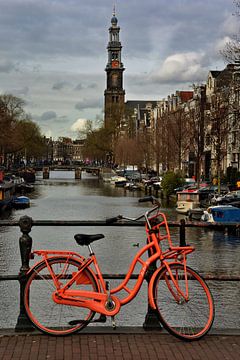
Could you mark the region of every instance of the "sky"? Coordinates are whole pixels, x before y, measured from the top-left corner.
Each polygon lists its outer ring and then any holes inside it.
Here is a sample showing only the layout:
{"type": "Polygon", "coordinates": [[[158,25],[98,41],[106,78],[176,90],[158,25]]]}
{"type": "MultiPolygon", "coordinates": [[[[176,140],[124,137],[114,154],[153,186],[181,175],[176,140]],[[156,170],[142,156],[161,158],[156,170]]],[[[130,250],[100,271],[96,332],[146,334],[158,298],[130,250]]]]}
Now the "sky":
{"type": "Polygon", "coordinates": [[[114,4],[120,28],[120,39],[122,46],[122,61],[125,68],[124,77],[125,100],[160,100],[179,90],[192,90],[192,84],[205,83],[209,70],[221,70],[226,66],[219,52],[227,41],[239,32],[239,18],[233,15],[236,8],[231,0],[115,0],[24,0],[0,0],[0,94],[10,93],[23,99],[26,104],[24,109],[39,126],[43,134],[56,139],[60,136],[76,137],[87,119],[94,121],[103,118],[104,92],[106,85],[106,72],[108,35],[114,4]]]}

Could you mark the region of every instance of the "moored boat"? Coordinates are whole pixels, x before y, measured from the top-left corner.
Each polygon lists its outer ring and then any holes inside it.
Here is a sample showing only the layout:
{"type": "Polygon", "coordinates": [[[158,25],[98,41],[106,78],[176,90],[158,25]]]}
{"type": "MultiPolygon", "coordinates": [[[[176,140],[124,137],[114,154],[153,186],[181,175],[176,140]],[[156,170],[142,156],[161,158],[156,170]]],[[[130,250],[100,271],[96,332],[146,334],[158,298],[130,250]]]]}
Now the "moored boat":
{"type": "Polygon", "coordinates": [[[201,207],[200,206],[199,193],[196,191],[179,191],[181,192],[177,192],[177,204],[176,211],[179,213],[188,215],[190,210],[201,207]]]}
{"type": "Polygon", "coordinates": [[[111,179],[111,184],[115,184],[113,185],[121,187],[125,186],[125,185],[127,181],[128,180],[124,177],[120,176],[112,176],[111,179]]]}
{"type": "Polygon", "coordinates": [[[200,208],[195,208],[191,209],[188,211],[188,215],[190,220],[197,220],[197,221],[201,220],[201,218],[204,213],[204,209],[199,207],[200,208]]]}
{"type": "Polygon", "coordinates": [[[12,207],[14,207],[16,209],[21,209],[26,208],[30,206],[30,199],[28,197],[24,196],[18,196],[13,198],[11,203],[12,207]]]}
{"type": "Polygon", "coordinates": [[[216,206],[210,206],[204,213],[201,218],[201,220],[208,222],[215,223],[215,222],[224,223],[240,223],[240,209],[234,206],[230,205],[218,205],[216,206]]]}

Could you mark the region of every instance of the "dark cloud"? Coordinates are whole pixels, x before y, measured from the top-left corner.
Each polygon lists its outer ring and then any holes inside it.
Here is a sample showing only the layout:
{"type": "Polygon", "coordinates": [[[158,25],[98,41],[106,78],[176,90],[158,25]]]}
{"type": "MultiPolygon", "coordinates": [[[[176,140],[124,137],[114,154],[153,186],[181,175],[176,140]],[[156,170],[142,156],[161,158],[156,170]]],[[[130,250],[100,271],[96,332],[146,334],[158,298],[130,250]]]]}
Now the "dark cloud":
{"type": "Polygon", "coordinates": [[[16,70],[16,65],[10,60],[5,60],[0,58],[0,72],[4,73],[8,73],[12,71],[16,70]]]}
{"type": "Polygon", "coordinates": [[[58,82],[54,84],[53,83],[52,90],[61,90],[66,87],[69,87],[70,84],[66,81],[60,81],[58,82]]]}
{"type": "Polygon", "coordinates": [[[83,88],[83,86],[80,82],[75,88],[76,91],[82,90],[83,88]]]}
{"type": "Polygon", "coordinates": [[[99,86],[98,85],[97,83],[92,83],[88,85],[87,88],[90,89],[95,89],[99,86]]]}
{"type": "Polygon", "coordinates": [[[101,108],[103,106],[102,99],[98,98],[100,99],[84,99],[75,104],[75,108],[78,110],[82,110],[92,108],[101,108]]]}
{"type": "Polygon", "coordinates": [[[52,111],[46,111],[48,112],[44,112],[41,116],[40,119],[44,121],[52,120],[57,118],[57,116],[56,112],[52,111]]]}

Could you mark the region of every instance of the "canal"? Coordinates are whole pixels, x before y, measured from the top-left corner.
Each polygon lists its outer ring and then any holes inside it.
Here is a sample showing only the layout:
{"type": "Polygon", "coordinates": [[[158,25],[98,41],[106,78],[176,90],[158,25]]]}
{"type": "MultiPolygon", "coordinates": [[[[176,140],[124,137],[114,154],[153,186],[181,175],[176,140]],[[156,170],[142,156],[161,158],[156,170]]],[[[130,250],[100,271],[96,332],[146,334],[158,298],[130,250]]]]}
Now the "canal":
{"type": "MultiPolygon", "coordinates": [[[[30,208],[22,210],[13,210],[9,213],[1,214],[2,218],[17,220],[25,214],[36,220],[102,220],[120,214],[132,217],[139,215],[150,205],[143,203],[138,203],[138,198],[143,194],[138,192],[128,192],[121,188],[116,188],[109,184],[99,181],[97,177],[84,173],[81,180],[74,180],[74,172],[52,171],[49,180],[43,180],[41,174],[37,175],[34,193],[30,193],[31,203],[30,208]]],[[[132,259],[138,250],[136,243],[144,244],[146,240],[144,229],[139,227],[94,227],[88,228],[72,226],[74,227],[32,227],[33,249],[41,248],[79,251],[84,256],[88,256],[87,249],[77,246],[74,239],[74,233],[105,233],[105,238],[92,245],[97,256],[103,273],[125,273],[132,259]]],[[[240,275],[240,237],[230,236],[222,231],[188,228],[186,232],[186,242],[195,246],[196,251],[189,256],[189,265],[203,274],[222,275],[240,275]]],[[[240,329],[240,281],[208,281],[215,300],[216,312],[214,328],[240,329]]],[[[18,241],[21,233],[17,227],[0,227],[0,274],[17,274],[21,265],[18,241]]],[[[14,328],[19,312],[19,285],[17,281],[0,281],[0,328],[14,328]]],[[[147,308],[147,287],[145,283],[137,297],[122,309],[116,318],[117,325],[124,326],[141,326],[144,321],[147,308]]],[[[176,213],[174,208],[162,208],[169,220],[180,220],[181,216],[176,213]]],[[[178,229],[170,229],[174,240],[178,241],[178,229]]],[[[112,287],[116,285],[116,280],[110,280],[112,287]]],[[[106,325],[111,325],[109,320],[106,325]]]]}

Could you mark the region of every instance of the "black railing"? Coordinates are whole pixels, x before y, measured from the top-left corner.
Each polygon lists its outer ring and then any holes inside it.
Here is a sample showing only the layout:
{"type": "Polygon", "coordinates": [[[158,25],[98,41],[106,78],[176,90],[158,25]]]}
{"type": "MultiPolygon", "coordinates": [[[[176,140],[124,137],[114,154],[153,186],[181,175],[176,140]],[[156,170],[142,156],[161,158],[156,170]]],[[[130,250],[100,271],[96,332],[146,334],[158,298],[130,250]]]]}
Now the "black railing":
{"type": "MultiPolygon", "coordinates": [[[[18,280],[20,284],[20,310],[15,330],[18,331],[33,330],[32,324],[31,324],[26,315],[23,301],[23,296],[29,268],[29,263],[32,246],[32,237],[29,235],[33,226],[83,226],[87,227],[96,226],[101,226],[105,227],[108,226],[125,227],[127,226],[142,227],[146,224],[142,221],[134,222],[124,221],[113,223],[101,220],[92,221],[86,220],[77,221],[79,220],[34,220],[28,216],[23,216],[17,221],[12,221],[4,220],[0,221],[0,226],[18,226],[22,234],[19,239],[19,243],[21,259],[21,265],[19,273],[17,274],[0,275],[0,281],[18,280]]],[[[236,224],[212,224],[188,222],[186,223],[184,219],[181,219],[180,222],[168,222],[169,227],[174,227],[179,228],[179,240],[180,246],[186,246],[186,228],[191,227],[212,228],[222,229],[228,227],[237,229],[236,224]]],[[[149,305],[143,326],[144,328],[161,327],[154,311],[149,305]]],[[[219,276],[206,274],[202,276],[205,280],[228,281],[240,281],[240,276],[233,276],[221,275],[219,276]]],[[[104,279],[124,279],[126,274],[103,274],[104,279]]],[[[149,270],[146,277],[148,283],[155,269],[154,267],[149,270]]],[[[137,279],[139,275],[135,274],[131,274],[131,279],[137,279]]]]}

